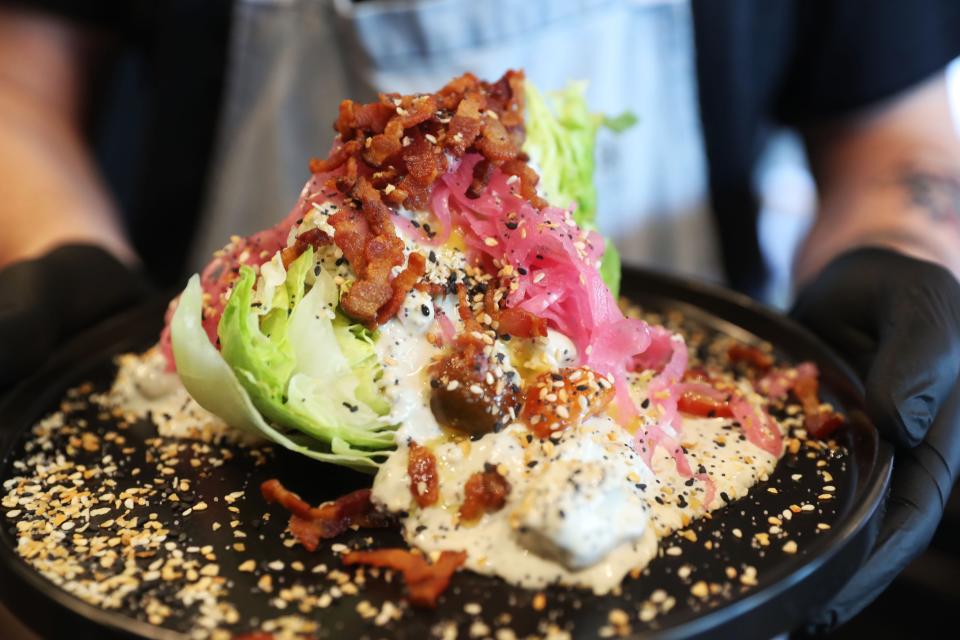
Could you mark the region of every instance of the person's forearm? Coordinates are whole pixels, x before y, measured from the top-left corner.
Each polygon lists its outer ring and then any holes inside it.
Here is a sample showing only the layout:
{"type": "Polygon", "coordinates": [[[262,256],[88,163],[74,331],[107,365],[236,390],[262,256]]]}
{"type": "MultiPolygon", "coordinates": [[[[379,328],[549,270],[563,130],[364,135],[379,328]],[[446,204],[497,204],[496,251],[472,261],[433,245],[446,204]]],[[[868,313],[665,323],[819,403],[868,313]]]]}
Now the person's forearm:
{"type": "Polygon", "coordinates": [[[0,186],[0,222],[0,267],[19,259],[37,256],[59,245],[74,242],[92,243],[104,247],[126,262],[133,263],[136,259],[125,237],[111,201],[95,169],[89,152],[80,132],[81,101],[83,85],[81,37],[66,26],[51,22],[49,18],[25,15],[0,8],[0,186]]]}
{"type": "Polygon", "coordinates": [[[960,144],[951,119],[946,84],[942,76],[912,91],[907,95],[849,122],[822,129],[807,136],[812,168],[817,179],[820,201],[816,221],[798,255],[795,267],[796,282],[802,286],[833,258],[851,248],[861,246],[884,246],[943,265],[960,277],[960,144]]]}

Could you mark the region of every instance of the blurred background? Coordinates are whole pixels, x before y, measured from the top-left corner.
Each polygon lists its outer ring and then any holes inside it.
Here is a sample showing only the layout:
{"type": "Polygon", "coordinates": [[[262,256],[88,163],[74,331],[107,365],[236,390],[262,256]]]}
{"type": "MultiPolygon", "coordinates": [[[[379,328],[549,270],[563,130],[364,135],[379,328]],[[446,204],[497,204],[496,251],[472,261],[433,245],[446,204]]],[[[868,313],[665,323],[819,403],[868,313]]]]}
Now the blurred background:
{"type": "MultiPolygon", "coordinates": [[[[548,89],[556,89],[570,78],[553,70],[560,63],[507,47],[445,59],[418,75],[372,66],[357,79],[344,78],[335,70],[319,72],[317,61],[326,60],[338,46],[333,27],[309,12],[303,21],[310,29],[304,39],[279,48],[291,23],[304,17],[278,12],[268,15],[266,5],[285,6],[293,2],[243,2],[240,10],[260,18],[243,47],[232,53],[250,62],[251,73],[228,77],[225,90],[232,98],[246,98],[246,108],[225,109],[217,131],[184,129],[180,141],[152,141],[129,135],[163,116],[144,108],[143,58],[122,58],[115,70],[116,86],[92,124],[100,134],[96,153],[122,211],[137,201],[152,198],[154,222],[138,231],[143,238],[156,234],[150,249],[153,260],[176,254],[196,269],[232,233],[248,234],[284,214],[295,198],[305,177],[306,147],[321,156],[315,141],[328,141],[338,98],[379,85],[403,92],[434,85],[436,77],[449,77],[453,68],[470,68],[494,78],[504,66],[523,66],[548,89]],[[166,193],[134,190],[141,167],[135,162],[167,143],[167,157],[188,165],[186,173],[199,183],[207,173],[202,159],[191,154],[190,140],[213,140],[211,186],[187,205],[222,214],[205,217],[194,240],[164,216],[164,208],[184,207],[184,202],[167,200],[166,193]],[[280,122],[264,114],[279,103],[310,105],[297,119],[280,122]],[[299,58],[289,74],[274,72],[292,57],[299,58]],[[260,217],[243,215],[258,210],[260,217]]],[[[601,225],[629,255],[646,255],[630,261],[662,266],[676,260],[670,267],[683,273],[716,280],[716,257],[708,244],[680,247],[673,242],[678,235],[708,237],[702,170],[685,182],[686,168],[704,163],[701,157],[680,158],[677,165],[652,169],[636,180],[618,168],[624,147],[647,148],[678,144],[677,133],[696,115],[688,109],[696,96],[684,82],[674,82],[692,62],[689,58],[663,57],[664,42],[691,36],[674,22],[616,25],[615,18],[596,25],[598,32],[622,34],[588,43],[598,63],[590,95],[597,108],[615,113],[627,106],[637,112],[641,123],[627,134],[629,141],[601,138],[598,181],[601,189],[601,225]],[[616,56],[634,38],[650,44],[630,72],[667,77],[672,93],[651,95],[639,89],[621,87],[620,78],[604,71],[602,61],[616,56]],[[618,210],[651,198],[687,213],[667,225],[655,216],[641,227],[631,227],[618,210]]],[[[898,637],[918,634],[918,623],[947,634],[960,609],[960,498],[955,491],[931,548],[915,561],[871,607],[832,635],[837,638],[898,637]]],[[[757,295],[773,305],[786,310],[794,294],[791,272],[798,245],[811,223],[818,198],[799,137],[786,129],[771,134],[752,177],[761,204],[758,225],[760,247],[769,278],[757,295]]],[[[577,63],[584,49],[569,46],[569,36],[560,31],[540,44],[568,62],[577,63]]],[[[33,637],[0,605],[0,639],[25,640],[33,637]]],[[[960,132],[960,60],[947,69],[956,126],[960,132]]],[[[227,38],[210,24],[184,24],[183,41],[227,38]]],[[[187,123],[193,120],[184,105],[166,105],[187,123]]],[[[177,83],[166,68],[154,68],[156,76],[177,83]]],[[[182,87],[185,104],[190,93],[203,87],[182,87]]],[[[176,47],[177,42],[150,43],[150,47],[176,47]]]]}

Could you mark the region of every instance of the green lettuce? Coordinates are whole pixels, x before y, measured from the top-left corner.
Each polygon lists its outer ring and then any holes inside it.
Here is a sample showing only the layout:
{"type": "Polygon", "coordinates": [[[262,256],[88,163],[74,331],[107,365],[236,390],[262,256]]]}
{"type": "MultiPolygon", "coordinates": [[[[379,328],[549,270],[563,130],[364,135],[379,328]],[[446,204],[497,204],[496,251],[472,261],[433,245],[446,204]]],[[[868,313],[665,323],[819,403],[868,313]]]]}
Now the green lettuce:
{"type": "MultiPolygon", "coordinates": [[[[539,167],[541,179],[539,184],[551,205],[565,207],[575,203],[574,219],[581,228],[596,230],[597,191],[594,183],[596,134],[602,126],[619,132],[633,125],[637,119],[631,114],[625,113],[613,118],[590,112],[585,98],[586,82],[573,83],[563,90],[545,97],[528,81],[524,87],[527,113],[524,150],[539,167]]],[[[620,257],[613,243],[606,239],[606,248],[600,266],[601,275],[614,296],[618,295],[620,283],[620,257]]]]}
{"type": "Polygon", "coordinates": [[[187,390],[202,406],[235,427],[253,432],[312,458],[372,472],[395,445],[392,425],[383,420],[390,407],[377,390],[376,382],[381,373],[374,346],[374,335],[349,321],[337,310],[339,291],[330,274],[320,269],[314,276],[313,252],[310,248],[288,267],[283,283],[267,296],[271,301],[265,305],[256,291],[257,273],[248,266],[242,267],[217,329],[221,350],[214,349],[201,326],[200,284],[195,276],[183,293],[172,324],[172,340],[179,374],[187,390]],[[312,274],[315,278],[308,290],[307,280],[312,274]]]}

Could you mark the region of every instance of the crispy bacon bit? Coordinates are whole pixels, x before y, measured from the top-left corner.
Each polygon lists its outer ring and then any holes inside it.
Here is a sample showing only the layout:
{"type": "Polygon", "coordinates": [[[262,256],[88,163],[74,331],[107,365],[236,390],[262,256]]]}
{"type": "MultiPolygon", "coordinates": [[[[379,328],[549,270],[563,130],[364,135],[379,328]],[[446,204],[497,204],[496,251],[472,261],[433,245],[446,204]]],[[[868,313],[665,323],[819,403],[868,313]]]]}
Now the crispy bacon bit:
{"type": "Polygon", "coordinates": [[[476,141],[476,146],[482,155],[495,164],[499,165],[518,156],[518,148],[507,130],[497,117],[485,114],[483,118],[483,125],[480,138],[476,141]]]}
{"type": "Polygon", "coordinates": [[[796,378],[792,388],[793,393],[801,404],[804,412],[805,426],[810,435],[821,439],[829,436],[844,423],[843,417],[835,412],[822,407],[818,395],[818,377],[819,373],[815,365],[811,363],[804,363],[796,367],[796,378]]]}
{"type": "Polygon", "coordinates": [[[466,196],[473,199],[480,198],[494,172],[496,167],[487,159],[482,159],[473,167],[473,179],[466,192],[466,196]]]}
{"type": "Polygon", "coordinates": [[[398,187],[391,195],[400,191],[404,198],[401,202],[407,208],[413,210],[429,210],[429,198],[431,191],[430,187],[419,183],[408,174],[402,178],[398,187]]]}
{"type": "Polygon", "coordinates": [[[720,400],[692,391],[686,391],[679,397],[677,405],[678,410],[684,413],[702,417],[733,417],[733,413],[728,400],[720,400]]]}
{"type": "Polygon", "coordinates": [[[457,284],[458,306],[458,313],[465,326],[463,331],[467,333],[480,330],[480,327],[474,315],[468,299],[467,288],[462,284],[457,284]]]}
{"type": "Polygon", "coordinates": [[[360,200],[369,235],[365,237],[355,215],[344,215],[345,226],[353,236],[340,244],[340,215],[343,209],[329,219],[336,231],[335,239],[357,275],[357,280],[340,301],[342,309],[354,319],[370,324],[377,320],[377,311],[389,301],[393,293],[390,281],[392,268],[403,263],[403,243],[397,235],[387,207],[382,201],[379,193],[366,178],[360,177],[353,195],[360,200]],[[354,262],[350,256],[357,257],[360,241],[363,241],[362,257],[354,262]]]}
{"type": "Polygon", "coordinates": [[[281,250],[281,258],[285,268],[289,268],[290,264],[302,255],[308,246],[317,249],[321,246],[330,244],[331,240],[330,236],[318,228],[313,228],[302,233],[296,237],[294,245],[285,248],[281,250]]]}
{"type": "Polygon", "coordinates": [[[366,162],[374,167],[382,167],[387,160],[396,155],[402,150],[402,140],[404,133],[403,123],[396,119],[392,119],[386,126],[384,132],[369,138],[369,143],[364,143],[363,158],[366,162]]]}
{"type": "Polygon", "coordinates": [[[761,372],[765,372],[772,367],[774,363],[774,359],[772,355],[757,348],[740,343],[734,343],[728,350],[727,354],[729,359],[733,362],[743,362],[756,369],[761,372]]]}
{"type": "Polygon", "coordinates": [[[499,333],[524,338],[542,337],[547,335],[547,322],[544,318],[536,316],[527,310],[514,308],[501,311],[496,317],[499,323],[499,333]]]}
{"type": "Polygon", "coordinates": [[[316,174],[329,172],[337,169],[347,161],[347,159],[359,153],[361,146],[360,142],[353,140],[335,146],[329,155],[327,159],[312,158],[309,163],[309,168],[312,173],[316,174]]]}
{"type": "Polygon", "coordinates": [[[436,458],[429,449],[411,441],[408,452],[408,474],[410,478],[410,491],[419,507],[424,508],[436,504],[439,498],[438,476],[436,466],[436,458]]]}
{"type": "Polygon", "coordinates": [[[382,324],[397,314],[402,306],[404,299],[417,283],[425,272],[426,261],[423,255],[417,251],[409,255],[407,267],[391,282],[392,292],[392,297],[377,313],[377,323],[382,324]]]}
{"type": "Polygon", "coordinates": [[[347,160],[341,174],[335,178],[335,188],[342,193],[350,193],[356,186],[358,178],[358,164],[356,158],[352,157],[347,160]]]}
{"type": "Polygon", "coordinates": [[[288,490],[275,478],[264,482],[261,486],[261,493],[268,503],[278,503],[291,514],[288,528],[307,550],[313,552],[317,547],[320,540],[336,537],[352,526],[367,528],[380,528],[392,526],[394,522],[394,517],[376,510],[370,499],[371,489],[361,489],[345,495],[332,502],[328,502],[316,507],[312,507],[293,492],[288,490]]]}
{"type": "Polygon", "coordinates": [[[428,607],[435,607],[439,597],[449,585],[453,573],[465,562],[467,554],[463,552],[443,551],[435,563],[431,564],[420,554],[406,549],[390,548],[367,551],[351,551],[342,556],[343,563],[348,566],[360,564],[400,571],[403,575],[409,601],[415,606],[428,607]]]}
{"type": "Polygon", "coordinates": [[[480,112],[486,105],[486,99],[482,94],[476,91],[467,92],[456,108],[456,112],[451,120],[445,142],[448,149],[458,156],[463,155],[474,143],[479,136],[483,127],[480,112]]]}
{"type": "Polygon", "coordinates": [[[344,139],[349,139],[356,130],[364,130],[375,134],[382,133],[390,119],[395,115],[395,109],[381,102],[366,104],[359,104],[349,100],[342,100],[339,107],[339,116],[335,124],[335,128],[344,139]]]}
{"type": "Polygon", "coordinates": [[[523,87],[524,75],[522,71],[508,70],[490,89],[491,100],[497,105],[500,119],[506,127],[511,127],[523,125],[524,93],[523,87]]]}
{"type": "Polygon", "coordinates": [[[407,170],[407,176],[421,186],[430,186],[440,174],[442,156],[440,152],[440,148],[428,141],[424,134],[419,131],[414,131],[410,136],[410,142],[403,150],[403,160],[407,170]]]}
{"type": "Polygon", "coordinates": [[[476,520],[486,513],[492,513],[502,509],[511,490],[511,486],[505,477],[492,465],[488,463],[483,472],[476,472],[469,477],[465,485],[465,499],[459,510],[460,521],[468,522],[476,520]]]}
{"type": "MultiPolygon", "coordinates": [[[[482,193],[496,166],[519,178],[519,194],[540,209],[547,204],[535,194],[538,177],[521,150],[523,139],[523,72],[509,71],[495,83],[482,82],[470,73],[455,79],[435,94],[403,95],[382,93],[376,103],[360,104],[343,100],[334,127],[340,137],[326,160],[311,160],[311,171],[338,172],[324,183],[349,199],[355,209],[351,212],[349,205],[329,219],[336,232],[334,239],[358,277],[342,298],[341,307],[351,318],[370,325],[387,321],[398,309],[397,291],[409,290],[409,272],[400,285],[391,285],[393,268],[403,263],[403,244],[396,235],[389,206],[428,211],[434,183],[448,170],[448,156],[458,158],[468,153],[480,153],[484,159],[477,167],[470,193],[482,193]]],[[[521,336],[544,335],[545,327],[531,316],[507,315],[504,321],[521,336]]]]}
{"type": "MultiPolygon", "coordinates": [[[[397,109],[398,117],[406,130],[425,122],[433,117],[438,107],[436,99],[433,95],[427,94],[412,96],[399,96],[400,104],[397,109]]],[[[397,97],[395,96],[391,98],[391,102],[397,97]]]]}
{"type": "Polygon", "coordinates": [[[526,398],[520,417],[534,434],[541,438],[549,437],[551,433],[562,430],[602,411],[611,401],[615,394],[614,385],[588,367],[562,369],[558,372],[545,373],[537,377],[526,392],[526,398]]]}
{"type": "Polygon", "coordinates": [[[441,107],[448,111],[455,109],[462,96],[472,91],[476,91],[481,84],[480,80],[473,73],[467,72],[461,76],[450,81],[436,94],[441,107]]]}
{"type": "Polygon", "coordinates": [[[509,175],[514,175],[518,177],[520,182],[519,189],[520,195],[536,207],[541,208],[548,203],[537,195],[536,187],[539,181],[539,176],[527,162],[528,159],[525,154],[521,154],[521,156],[515,159],[509,160],[501,166],[502,171],[509,175]]]}
{"type": "Polygon", "coordinates": [[[361,211],[347,207],[340,209],[330,217],[328,221],[335,230],[334,242],[340,249],[356,273],[361,273],[365,271],[366,265],[365,248],[371,234],[369,226],[361,211]]]}
{"type": "Polygon", "coordinates": [[[376,318],[378,309],[389,300],[392,290],[389,283],[382,278],[368,278],[363,280],[357,280],[341,301],[341,305],[344,311],[352,318],[372,325],[376,318]]]}

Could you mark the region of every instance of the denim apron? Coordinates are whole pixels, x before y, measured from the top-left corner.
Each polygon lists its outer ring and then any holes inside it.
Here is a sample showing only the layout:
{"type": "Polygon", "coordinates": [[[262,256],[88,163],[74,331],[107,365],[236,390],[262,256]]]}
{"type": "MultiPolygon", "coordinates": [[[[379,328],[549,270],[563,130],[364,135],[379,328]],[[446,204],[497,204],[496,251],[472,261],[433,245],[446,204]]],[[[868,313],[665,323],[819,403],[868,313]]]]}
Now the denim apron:
{"type": "Polygon", "coordinates": [[[600,229],[615,241],[626,263],[639,264],[719,280],[719,258],[707,201],[706,167],[698,111],[692,23],[688,2],[680,0],[375,0],[359,3],[349,0],[239,0],[235,8],[229,67],[211,185],[192,258],[194,267],[200,265],[233,234],[245,235],[278,221],[293,205],[307,176],[307,159],[328,152],[340,98],[372,100],[377,91],[413,92],[435,90],[467,69],[488,80],[498,78],[506,68],[523,68],[540,89],[550,91],[580,78],[590,81],[587,96],[592,109],[614,115],[630,109],[640,122],[625,133],[601,132],[597,151],[598,216],[600,229]]]}

